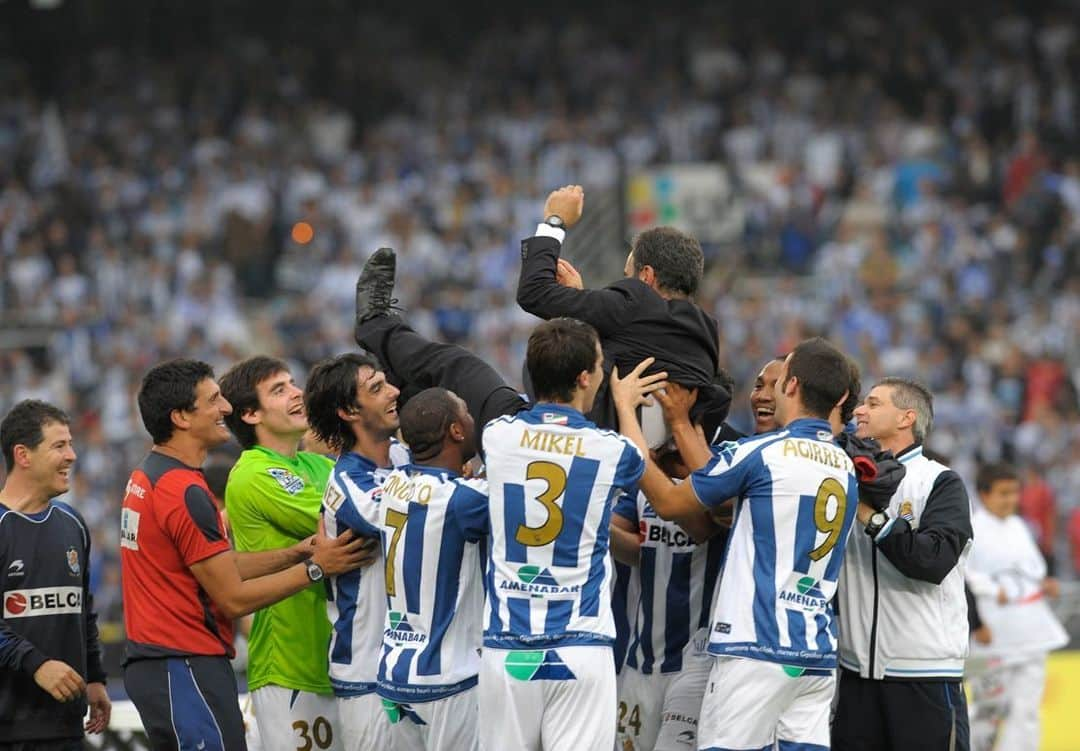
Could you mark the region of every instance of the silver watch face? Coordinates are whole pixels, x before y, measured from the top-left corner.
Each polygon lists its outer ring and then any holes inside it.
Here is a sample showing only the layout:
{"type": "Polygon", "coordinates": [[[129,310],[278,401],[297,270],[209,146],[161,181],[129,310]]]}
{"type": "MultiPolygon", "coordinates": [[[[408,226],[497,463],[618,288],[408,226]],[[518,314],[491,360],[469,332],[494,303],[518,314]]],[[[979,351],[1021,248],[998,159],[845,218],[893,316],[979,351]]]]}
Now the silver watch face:
{"type": "Polygon", "coordinates": [[[313,562],[309,562],[307,565],[307,573],[309,578],[313,581],[318,581],[322,579],[324,575],[322,568],[317,564],[313,562]]]}

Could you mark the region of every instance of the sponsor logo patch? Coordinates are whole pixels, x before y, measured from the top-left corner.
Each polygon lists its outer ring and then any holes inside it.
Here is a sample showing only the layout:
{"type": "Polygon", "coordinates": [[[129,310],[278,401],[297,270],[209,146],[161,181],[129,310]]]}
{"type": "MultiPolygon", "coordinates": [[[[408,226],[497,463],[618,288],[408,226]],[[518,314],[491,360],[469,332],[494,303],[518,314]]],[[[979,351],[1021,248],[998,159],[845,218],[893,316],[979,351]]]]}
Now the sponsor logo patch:
{"type": "Polygon", "coordinates": [[[66,548],[66,559],[68,567],[71,573],[76,576],[80,575],[81,569],[78,552],[74,546],[66,548]]]}
{"type": "Polygon", "coordinates": [[[10,563],[7,570],[7,576],[10,578],[24,576],[24,563],[20,558],[10,563]]]}
{"type": "Polygon", "coordinates": [[[507,580],[500,582],[499,589],[526,593],[535,598],[541,598],[547,595],[563,595],[574,594],[580,591],[581,585],[564,586],[560,584],[548,568],[530,564],[526,564],[518,568],[517,574],[519,581],[507,580]]]}
{"type": "Polygon", "coordinates": [[[576,676],[562,660],[556,650],[516,650],[508,653],[504,663],[507,674],[520,681],[561,680],[576,680],[576,676]]]}
{"type": "Polygon", "coordinates": [[[691,746],[696,742],[696,732],[689,730],[681,731],[676,738],[677,742],[682,745],[691,746]]]}
{"type": "Polygon", "coordinates": [[[127,548],[133,550],[139,550],[138,535],[140,516],[139,512],[129,508],[123,508],[121,516],[121,531],[120,544],[122,548],[127,548]]]}
{"type": "Polygon", "coordinates": [[[782,607],[792,610],[800,610],[806,613],[820,613],[826,609],[828,601],[821,589],[817,580],[810,576],[801,575],[794,582],[790,582],[778,593],[777,598],[781,603],[782,607]]]}
{"type": "Polygon", "coordinates": [[[386,631],[386,637],[393,641],[395,645],[400,647],[407,643],[422,643],[427,641],[427,635],[415,632],[412,628],[405,613],[397,611],[389,611],[388,616],[389,627],[386,631]]]}
{"type": "Polygon", "coordinates": [[[19,590],[10,590],[4,593],[3,600],[4,605],[3,614],[4,619],[64,614],[82,614],[82,589],[78,587],[47,587],[19,590]]]}

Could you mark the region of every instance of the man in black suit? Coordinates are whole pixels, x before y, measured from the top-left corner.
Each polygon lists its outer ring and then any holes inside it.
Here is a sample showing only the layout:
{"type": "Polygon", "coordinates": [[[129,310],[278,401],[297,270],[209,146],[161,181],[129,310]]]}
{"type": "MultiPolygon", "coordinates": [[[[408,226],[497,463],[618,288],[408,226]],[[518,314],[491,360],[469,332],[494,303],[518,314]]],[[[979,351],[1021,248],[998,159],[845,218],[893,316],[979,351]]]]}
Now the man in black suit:
{"type": "MultiPolygon", "coordinates": [[[[718,332],[716,323],[689,299],[696,291],[703,272],[703,257],[699,243],[691,237],[671,228],[658,228],[639,234],[627,264],[628,277],[602,290],[583,290],[572,266],[558,258],[563,233],[551,217],[570,227],[580,218],[584,197],[579,185],[552,191],[544,207],[547,220],[539,226],[537,235],[522,242],[523,264],[517,299],[526,310],[547,319],[564,316],[581,319],[597,328],[605,358],[605,376],[616,366],[625,374],[649,356],[658,359],[649,372],[667,371],[672,381],[699,390],[693,420],[715,428],[723,421],[730,404],[730,392],[718,377],[718,332]],[[556,268],[561,265],[561,281],[556,279],[556,268]]],[[[527,408],[529,404],[484,361],[459,346],[433,342],[414,332],[394,310],[392,296],[397,259],[391,249],[381,248],[370,257],[357,281],[355,342],[378,358],[385,370],[387,380],[402,391],[400,403],[427,387],[439,386],[458,393],[481,429],[489,420],[527,408]]],[[[602,427],[615,428],[617,424],[605,384],[589,417],[602,427]]]]}
{"type": "MultiPolygon", "coordinates": [[[[720,423],[730,407],[731,392],[715,381],[718,373],[718,324],[693,301],[703,275],[704,261],[701,245],[691,236],[671,227],[657,227],[640,233],[635,239],[624,270],[625,277],[598,291],[585,289],[574,267],[559,256],[566,231],[581,218],[585,197],[580,185],[557,189],[548,196],[536,234],[522,242],[522,263],[516,300],[524,310],[546,320],[565,315],[594,325],[600,335],[606,376],[616,366],[624,375],[648,356],[657,359],[648,372],[667,371],[669,380],[699,390],[694,418],[709,416],[704,422],[720,423]]],[[[617,422],[605,379],[589,417],[601,427],[616,428],[617,422]]]]}

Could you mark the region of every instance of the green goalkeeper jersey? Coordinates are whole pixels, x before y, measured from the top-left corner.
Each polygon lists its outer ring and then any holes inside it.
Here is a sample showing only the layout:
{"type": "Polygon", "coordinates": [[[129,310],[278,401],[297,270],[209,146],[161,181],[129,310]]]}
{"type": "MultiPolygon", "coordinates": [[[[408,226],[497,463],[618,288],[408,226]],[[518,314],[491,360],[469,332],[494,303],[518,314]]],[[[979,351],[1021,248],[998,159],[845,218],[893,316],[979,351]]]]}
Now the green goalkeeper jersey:
{"type": "MultiPolygon", "coordinates": [[[[274,550],[292,545],[317,532],[322,497],[334,464],[331,459],[309,452],[298,452],[294,459],[259,446],[243,451],[230,473],[225,492],[225,503],[237,550],[242,552],[274,550]]],[[[325,694],[332,694],[328,676],[328,647],[332,628],[327,615],[325,584],[319,582],[275,604],[257,611],[249,639],[248,683],[250,691],[269,684],[296,690],[325,694]]]]}

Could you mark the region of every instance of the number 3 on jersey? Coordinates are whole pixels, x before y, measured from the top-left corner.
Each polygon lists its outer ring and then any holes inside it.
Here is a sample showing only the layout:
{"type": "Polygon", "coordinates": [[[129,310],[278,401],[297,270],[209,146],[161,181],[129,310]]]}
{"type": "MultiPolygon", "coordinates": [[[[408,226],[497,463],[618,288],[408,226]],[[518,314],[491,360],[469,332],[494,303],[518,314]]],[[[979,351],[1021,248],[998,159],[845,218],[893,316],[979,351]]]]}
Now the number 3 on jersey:
{"type": "Polygon", "coordinates": [[[554,541],[563,528],[563,511],[556,503],[563,495],[566,489],[567,477],[565,470],[559,465],[549,461],[534,461],[527,466],[526,480],[543,480],[546,484],[546,489],[535,498],[544,506],[548,516],[541,526],[531,527],[524,523],[518,525],[515,536],[516,541],[527,547],[537,547],[547,545],[554,541]]]}

